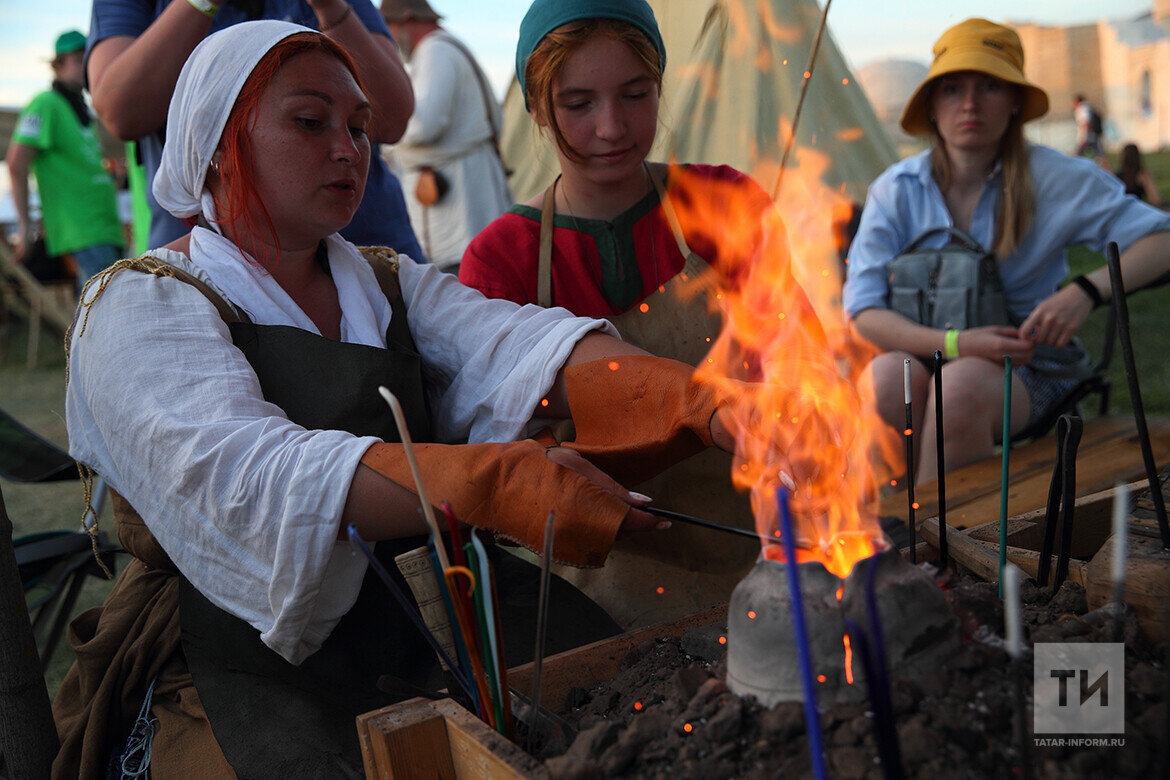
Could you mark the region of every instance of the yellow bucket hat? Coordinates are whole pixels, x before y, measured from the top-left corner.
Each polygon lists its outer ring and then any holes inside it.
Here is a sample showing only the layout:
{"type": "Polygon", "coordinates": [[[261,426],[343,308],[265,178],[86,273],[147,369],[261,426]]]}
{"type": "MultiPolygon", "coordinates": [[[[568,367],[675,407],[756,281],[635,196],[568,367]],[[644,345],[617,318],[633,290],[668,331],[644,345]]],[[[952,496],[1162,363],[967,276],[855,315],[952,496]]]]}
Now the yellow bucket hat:
{"type": "Polygon", "coordinates": [[[928,87],[933,80],[945,74],[967,71],[979,72],[1022,87],[1022,102],[1020,108],[1020,122],[1026,122],[1044,115],[1049,107],[1048,97],[1044,90],[1028,81],[1023,74],[1024,55],[1020,39],[1014,30],[984,19],[972,18],[955,25],[942,34],[933,47],[934,58],[926,78],[916,89],[904,108],[900,122],[902,128],[911,135],[920,136],[928,134],[930,125],[928,100],[930,92],[928,87]]]}

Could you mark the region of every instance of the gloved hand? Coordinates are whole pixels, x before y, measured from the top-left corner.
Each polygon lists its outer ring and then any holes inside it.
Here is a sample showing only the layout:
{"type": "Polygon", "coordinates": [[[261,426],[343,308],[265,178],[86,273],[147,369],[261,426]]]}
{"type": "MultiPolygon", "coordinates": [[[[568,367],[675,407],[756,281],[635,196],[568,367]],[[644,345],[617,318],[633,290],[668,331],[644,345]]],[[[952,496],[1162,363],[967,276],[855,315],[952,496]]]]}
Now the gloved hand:
{"type": "MultiPolygon", "coordinates": [[[[567,367],[564,372],[566,393],[576,432],[575,441],[563,445],[578,451],[612,477],[625,485],[634,485],[715,443],[712,432],[718,401],[712,387],[692,381],[694,368],[682,362],[650,356],[622,355],[567,367]]],[[[729,448],[733,442],[728,438],[719,445],[729,448]]],[[[723,426],[716,420],[714,427],[724,434],[723,426]]]]}
{"type": "MultiPolygon", "coordinates": [[[[557,514],[553,558],[559,562],[581,567],[601,567],[627,514],[643,515],[621,499],[571,468],[567,468],[546,457],[546,447],[532,440],[518,442],[462,445],[416,444],[412,446],[430,499],[435,502],[447,499],[462,522],[491,531],[537,551],[543,551],[545,523],[550,509],[557,514]]],[[[401,444],[376,443],[363,456],[361,463],[414,492],[414,481],[401,444]]],[[[637,529],[655,527],[652,518],[645,517],[632,524],[637,529]]]]}

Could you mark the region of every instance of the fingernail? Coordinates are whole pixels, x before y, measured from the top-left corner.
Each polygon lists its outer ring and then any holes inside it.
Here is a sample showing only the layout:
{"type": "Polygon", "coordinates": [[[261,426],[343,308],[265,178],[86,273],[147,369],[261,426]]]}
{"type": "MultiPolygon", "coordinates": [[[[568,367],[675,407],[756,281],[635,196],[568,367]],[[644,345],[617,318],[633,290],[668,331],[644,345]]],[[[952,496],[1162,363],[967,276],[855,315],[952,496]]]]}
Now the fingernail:
{"type": "Polygon", "coordinates": [[[656,530],[666,530],[670,528],[672,524],[670,520],[661,520],[656,526],[656,530]]]}
{"type": "Polygon", "coordinates": [[[644,503],[648,503],[652,502],[652,498],[643,494],[636,492],[630,491],[629,494],[631,498],[637,501],[644,503]]]}

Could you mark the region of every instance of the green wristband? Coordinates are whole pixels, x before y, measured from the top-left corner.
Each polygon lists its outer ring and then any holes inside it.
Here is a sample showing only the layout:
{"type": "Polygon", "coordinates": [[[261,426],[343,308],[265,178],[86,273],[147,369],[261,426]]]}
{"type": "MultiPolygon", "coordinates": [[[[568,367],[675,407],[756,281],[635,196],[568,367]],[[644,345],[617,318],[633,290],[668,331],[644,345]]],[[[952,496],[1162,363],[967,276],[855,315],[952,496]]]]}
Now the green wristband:
{"type": "Polygon", "coordinates": [[[955,329],[945,331],[944,344],[944,354],[947,359],[954,359],[959,357],[959,353],[958,340],[960,331],[955,329]]]}

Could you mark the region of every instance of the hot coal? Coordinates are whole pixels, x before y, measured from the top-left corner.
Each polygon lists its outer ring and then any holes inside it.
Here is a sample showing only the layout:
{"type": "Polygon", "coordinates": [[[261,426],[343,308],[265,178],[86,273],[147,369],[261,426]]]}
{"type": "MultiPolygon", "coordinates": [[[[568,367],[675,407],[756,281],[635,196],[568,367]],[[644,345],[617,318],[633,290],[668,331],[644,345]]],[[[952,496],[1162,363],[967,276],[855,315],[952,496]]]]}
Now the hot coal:
{"type": "MultiPolygon", "coordinates": [[[[574,742],[542,757],[554,778],[644,777],[677,779],[718,777],[768,778],[811,776],[802,704],[792,701],[769,708],[726,691],[726,664],[717,637],[726,632],[718,625],[683,637],[646,642],[629,653],[615,678],[573,692],[562,716],[581,731],[574,742]]],[[[1013,674],[1022,674],[1026,695],[1031,696],[1032,661],[1012,665],[1002,647],[1002,610],[995,586],[964,575],[950,575],[941,584],[962,628],[962,644],[942,663],[912,678],[895,670],[891,677],[892,698],[906,776],[928,778],[1013,777],[1018,760],[1014,727],[1016,706],[1013,674]]],[[[1170,645],[1150,646],[1139,637],[1132,616],[1121,625],[1126,647],[1126,729],[1124,747],[1076,747],[1030,746],[1035,777],[1054,778],[1159,776],[1170,760],[1167,718],[1170,645]]],[[[1113,642],[1114,623],[1104,611],[1088,612],[1082,587],[1067,582],[1056,592],[1027,583],[1021,588],[1026,641],[1113,642]]],[[[831,776],[843,778],[882,777],[868,702],[823,703],[821,721],[831,776]]],[[[1031,736],[1030,701],[1026,726],[1031,736]]]]}

